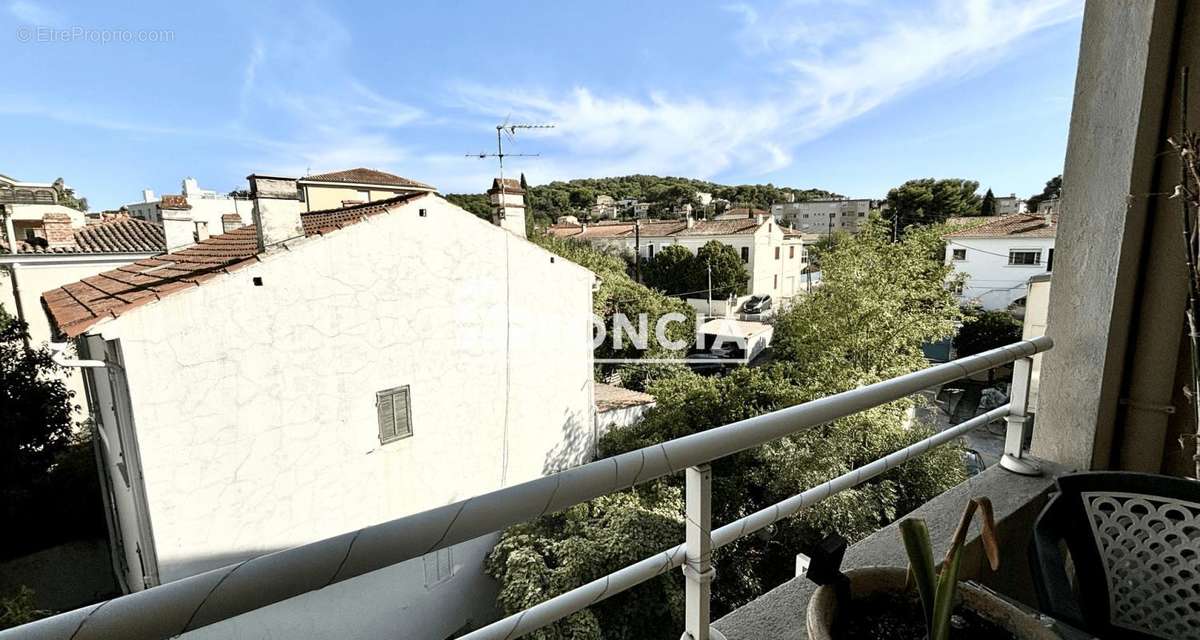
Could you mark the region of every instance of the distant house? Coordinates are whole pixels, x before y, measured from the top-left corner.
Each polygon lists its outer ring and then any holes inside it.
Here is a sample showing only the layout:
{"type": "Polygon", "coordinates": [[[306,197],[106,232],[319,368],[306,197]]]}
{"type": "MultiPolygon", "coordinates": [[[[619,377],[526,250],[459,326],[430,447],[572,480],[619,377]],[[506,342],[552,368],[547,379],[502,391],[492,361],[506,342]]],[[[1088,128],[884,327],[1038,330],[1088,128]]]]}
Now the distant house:
{"type": "Polygon", "coordinates": [[[995,196],[994,199],[996,207],[995,215],[1007,215],[1017,213],[1026,213],[1025,201],[1017,196],[1014,192],[1008,196],[995,196]]]}
{"type": "MultiPolygon", "coordinates": [[[[424,191],[348,207],[302,213],[295,189],[268,178],[251,178],[255,224],[50,291],[42,299],[60,335],[75,342],[83,358],[103,361],[103,368],[85,368],[89,390],[98,398],[95,419],[114,559],[123,588],[134,592],[278,549],[295,546],[444,505],[588,460],[594,447],[591,326],[593,273],[424,191]]],[[[495,583],[483,574],[482,562],[497,538],[491,534],[325,589],[323,598],[299,598],[237,618],[217,635],[262,638],[272,629],[302,629],[305,637],[337,637],[352,623],[356,637],[385,637],[444,638],[494,617],[495,583]]]]}
{"type": "Polygon", "coordinates": [[[434,187],[420,182],[378,170],[359,167],[352,169],[308,176],[295,180],[299,198],[306,212],[374,202],[412,193],[431,193],[435,191],[434,187]]]}
{"type": "Polygon", "coordinates": [[[591,209],[591,215],[595,218],[603,218],[612,219],[617,217],[618,209],[617,202],[613,197],[606,195],[597,195],[591,209]]]}
{"type": "MultiPolygon", "coordinates": [[[[749,294],[754,295],[771,295],[777,298],[789,298],[804,291],[804,271],[808,263],[803,234],[776,224],[772,217],[762,213],[752,216],[715,220],[643,220],[579,225],[561,222],[549,228],[549,233],[557,237],[574,239],[600,246],[614,247],[650,259],[670,245],[680,245],[695,253],[706,243],[716,240],[735,249],[750,271],[749,294]]],[[[730,292],[715,292],[714,297],[726,297],[730,292]]]]}
{"type": "Polygon", "coordinates": [[[867,222],[872,208],[872,201],[868,199],[822,199],[780,203],[771,205],[771,214],[780,222],[802,233],[827,235],[836,231],[855,233],[867,222]]]}
{"type": "Polygon", "coordinates": [[[594,383],[595,421],[597,437],[601,437],[609,431],[634,425],[641,421],[645,413],[656,404],[655,398],[649,394],[602,383],[594,383]]]}
{"type": "Polygon", "coordinates": [[[965,275],[965,281],[959,295],[962,303],[977,304],[988,310],[1005,309],[1025,296],[1030,277],[1052,270],[1057,222],[1057,215],[1016,213],[997,217],[977,218],[982,223],[945,234],[946,263],[954,267],[955,273],[965,275]]]}

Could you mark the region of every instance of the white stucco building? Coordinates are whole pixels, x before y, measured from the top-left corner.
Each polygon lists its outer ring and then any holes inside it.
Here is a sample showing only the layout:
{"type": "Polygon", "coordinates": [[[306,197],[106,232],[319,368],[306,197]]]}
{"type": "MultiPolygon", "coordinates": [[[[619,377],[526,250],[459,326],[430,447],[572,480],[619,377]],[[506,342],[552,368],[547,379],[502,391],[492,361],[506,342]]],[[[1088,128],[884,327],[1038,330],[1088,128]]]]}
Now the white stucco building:
{"type": "MultiPolygon", "coordinates": [[[[802,234],[780,225],[769,215],[711,220],[645,220],[590,224],[559,223],[547,229],[553,236],[589,242],[597,246],[612,247],[650,260],[667,246],[682,245],[694,254],[704,245],[714,240],[735,248],[751,274],[747,292],[752,295],[771,295],[778,299],[790,298],[804,291],[804,271],[808,264],[805,240],[802,234]]],[[[671,294],[685,292],[665,292],[671,294]]]]}
{"type": "Polygon", "coordinates": [[[966,277],[959,297],[964,304],[977,304],[988,310],[1005,309],[1026,295],[1030,278],[1052,270],[1057,219],[1057,215],[1023,214],[1020,213],[981,219],[987,222],[946,234],[946,262],[954,267],[955,272],[966,277]]]}
{"type": "MultiPolygon", "coordinates": [[[[299,545],[464,499],[584,461],[594,448],[591,325],[593,274],[430,194],[414,193],[366,205],[309,213],[261,199],[254,224],[165,255],[46,293],[43,301],[60,332],[78,343],[83,357],[105,361],[105,367],[86,369],[90,393],[94,394],[116,567],[126,589],[139,590],[271,551],[299,545]]],[[[494,535],[465,543],[207,628],[195,637],[384,637],[443,638],[493,617],[495,584],[481,572],[494,535]]]]}
{"type": "Polygon", "coordinates": [[[872,201],[868,199],[821,199],[772,204],[771,213],[777,221],[802,233],[826,235],[836,231],[855,233],[869,218],[872,201]]]}
{"type": "Polygon", "coordinates": [[[248,200],[221,194],[214,190],[202,189],[195,178],[188,177],[181,180],[181,193],[158,196],[150,189],[144,189],[142,201],[127,204],[123,207],[131,216],[151,222],[162,223],[166,220],[186,222],[188,227],[194,230],[197,225],[203,226],[203,232],[213,235],[223,233],[226,228],[250,223],[252,203],[248,200]]]}

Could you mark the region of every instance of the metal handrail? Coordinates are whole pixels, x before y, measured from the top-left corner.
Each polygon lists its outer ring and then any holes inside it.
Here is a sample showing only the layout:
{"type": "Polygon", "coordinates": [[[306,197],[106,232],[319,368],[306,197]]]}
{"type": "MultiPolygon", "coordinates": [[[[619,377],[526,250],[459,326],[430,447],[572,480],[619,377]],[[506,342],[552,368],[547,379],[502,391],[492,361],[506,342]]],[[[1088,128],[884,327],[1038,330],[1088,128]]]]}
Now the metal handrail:
{"type": "Polygon", "coordinates": [[[673,473],[687,469],[899,399],[928,388],[960,379],[1049,350],[1054,343],[1047,337],[1037,337],[961,359],[591,463],[441,507],[308,544],[262,556],[0,632],[0,639],[12,638],[162,640],[454,545],[673,473]]]}

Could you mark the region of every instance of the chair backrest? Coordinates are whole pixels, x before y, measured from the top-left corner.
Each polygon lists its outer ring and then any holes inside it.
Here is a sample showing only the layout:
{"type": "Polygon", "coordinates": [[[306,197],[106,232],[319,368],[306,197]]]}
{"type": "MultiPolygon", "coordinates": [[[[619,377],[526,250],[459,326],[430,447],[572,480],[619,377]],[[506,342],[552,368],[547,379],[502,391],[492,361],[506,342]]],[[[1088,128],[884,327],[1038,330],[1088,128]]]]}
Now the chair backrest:
{"type": "Polygon", "coordinates": [[[1040,514],[1034,530],[1031,554],[1041,608],[1048,614],[1105,638],[1152,638],[1200,640],[1200,481],[1147,474],[1116,472],[1090,472],[1065,475],[1057,479],[1058,492],[1040,514]],[[1067,577],[1063,546],[1070,554],[1075,573],[1075,584],[1067,577]]]}

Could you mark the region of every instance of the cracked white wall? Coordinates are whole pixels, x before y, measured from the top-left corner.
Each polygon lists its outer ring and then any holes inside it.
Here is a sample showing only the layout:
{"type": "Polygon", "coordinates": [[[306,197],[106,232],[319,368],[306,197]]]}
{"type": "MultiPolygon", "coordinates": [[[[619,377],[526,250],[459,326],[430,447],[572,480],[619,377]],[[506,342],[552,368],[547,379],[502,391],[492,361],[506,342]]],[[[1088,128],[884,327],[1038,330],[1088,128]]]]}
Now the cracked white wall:
{"type": "Polygon", "coordinates": [[[98,328],[106,339],[121,339],[161,577],[166,582],[256,554],[297,545],[445,504],[583,461],[592,449],[591,273],[481,220],[433,195],[323,237],[298,240],[264,258],[263,262],[135,310],[98,328]],[[413,437],[380,446],[374,393],[405,384],[410,385],[413,437]]]}

